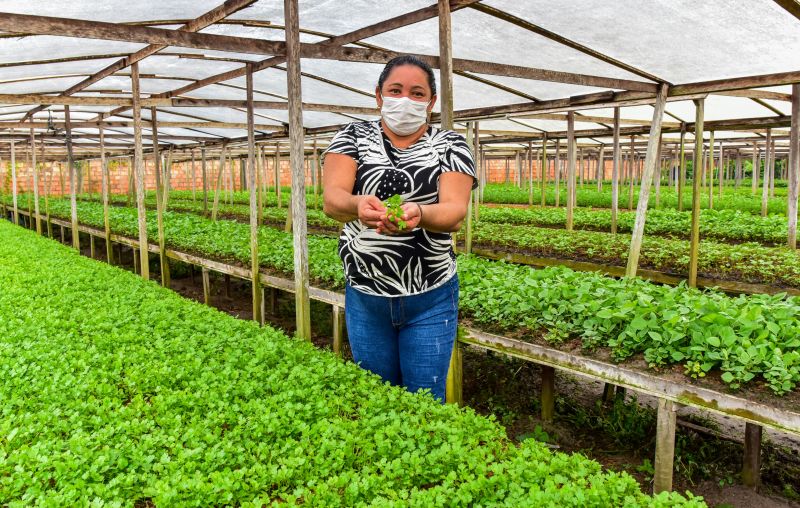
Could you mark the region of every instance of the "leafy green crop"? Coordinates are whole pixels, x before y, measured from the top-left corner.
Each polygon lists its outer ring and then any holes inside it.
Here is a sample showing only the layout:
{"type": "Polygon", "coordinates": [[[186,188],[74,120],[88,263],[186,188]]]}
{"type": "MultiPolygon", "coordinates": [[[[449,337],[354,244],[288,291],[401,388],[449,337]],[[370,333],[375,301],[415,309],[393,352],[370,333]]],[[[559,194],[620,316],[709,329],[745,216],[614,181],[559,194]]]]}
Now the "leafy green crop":
{"type": "Polygon", "coordinates": [[[263,328],[185,299],[135,275],[86,258],[64,247],[0,220],[0,425],[0,506],[198,506],[452,506],[497,505],[518,506],[705,506],[700,499],[665,492],[653,498],[642,493],[636,481],[625,473],[603,472],[599,464],[582,456],[551,452],[533,439],[516,448],[498,424],[469,410],[438,403],[428,394],[414,395],[382,383],[377,376],[267,327],[263,328]]]}
{"type": "MultiPolygon", "coordinates": [[[[800,300],[782,295],[755,295],[732,298],[715,291],[697,291],[683,286],[667,287],[640,280],[616,280],[594,273],[576,272],[563,268],[535,269],[462,256],[459,262],[462,296],[461,311],[475,318],[482,325],[507,330],[522,327],[545,334],[556,345],[570,336],[581,337],[587,348],[608,347],[619,361],[641,353],[654,368],[677,363],[685,366],[687,375],[694,376],[720,369],[723,381],[735,388],[748,381],[763,379],[775,393],[785,393],[797,386],[800,366],[800,300]]],[[[249,265],[249,225],[230,221],[213,221],[196,215],[168,212],[164,223],[168,246],[217,259],[249,265]]],[[[529,237],[530,245],[551,245],[563,250],[572,249],[595,257],[627,255],[627,244],[617,236],[581,231],[570,233],[543,229],[516,227],[529,237]],[[605,243],[594,240],[597,235],[606,238],[605,243]]],[[[345,285],[335,239],[308,236],[310,275],[315,284],[335,289],[345,285]]],[[[261,246],[259,253],[261,266],[289,275],[293,271],[292,234],[265,227],[259,230],[261,246]]],[[[796,277],[796,272],[776,273],[793,265],[775,263],[776,252],[797,259],[797,252],[751,247],[724,245],[720,248],[744,252],[739,263],[751,262],[773,277],[796,277]]],[[[646,238],[642,253],[643,264],[658,262],[673,267],[689,259],[686,251],[676,257],[669,244],[676,241],[659,239],[651,246],[646,238]]],[[[110,210],[112,231],[131,236],[137,236],[136,209],[115,207],[110,210]]],[[[96,203],[78,203],[80,222],[102,228],[102,207],[96,203]]],[[[492,238],[512,238],[511,225],[489,230],[498,225],[484,224],[476,231],[492,238]]],[[[700,261],[701,270],[724,266],[721,256],[703,248],[700,261]]],[[[69,217],[69,202],[59,199],[53,203],[54,214],[69,217]]],[[[149,236],[157,233],[153,214],[148,214],[149,236]]]]}
{"type": "Polygon", "coordinates": [[[401,207],[403,203],[402,195],[393,195],[387,199],[384,203],[387,209],[387,216],[388,220],[395,223],[398,229],[402,231],[406,228],[406,222],[401,217],[403,216],[404,212],[401,207]]]}

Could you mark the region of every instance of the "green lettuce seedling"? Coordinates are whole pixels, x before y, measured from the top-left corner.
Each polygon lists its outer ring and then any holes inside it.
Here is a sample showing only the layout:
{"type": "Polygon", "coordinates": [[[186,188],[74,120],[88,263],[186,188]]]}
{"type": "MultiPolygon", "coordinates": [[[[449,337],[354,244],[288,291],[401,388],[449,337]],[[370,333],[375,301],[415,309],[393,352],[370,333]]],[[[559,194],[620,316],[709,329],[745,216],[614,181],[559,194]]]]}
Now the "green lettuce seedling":
{"type": "Polygon", "coordinates": [[[404,230],[407,225],[405,221],[401,219],[404,213],[401,207],[403,203],[403,198],[399,195],[393,195],[384,202],[387,209],[387,218],[396,224],[399,230],[404,230]]]}

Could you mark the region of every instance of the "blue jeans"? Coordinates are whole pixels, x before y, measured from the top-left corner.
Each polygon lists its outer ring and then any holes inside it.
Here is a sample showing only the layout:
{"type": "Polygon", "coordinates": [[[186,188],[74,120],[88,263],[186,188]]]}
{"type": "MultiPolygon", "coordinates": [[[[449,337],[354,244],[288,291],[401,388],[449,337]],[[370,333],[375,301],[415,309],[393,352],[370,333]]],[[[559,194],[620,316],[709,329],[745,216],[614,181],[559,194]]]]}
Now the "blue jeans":
{"type": "Polygon", "coordinates": [[[456,274],[444,284],[433,290],[413,296],[388,297],[365,294],[347,285],[345,292],[346,303],[345,308],[347,331],[354,359],[361,367],[374,373],[395,386],[404,386],[412,392],[428,388],[435,397],[444,403],[446,379],[457,329],[458,301],[459,291],[458,278],[456,274]]]}

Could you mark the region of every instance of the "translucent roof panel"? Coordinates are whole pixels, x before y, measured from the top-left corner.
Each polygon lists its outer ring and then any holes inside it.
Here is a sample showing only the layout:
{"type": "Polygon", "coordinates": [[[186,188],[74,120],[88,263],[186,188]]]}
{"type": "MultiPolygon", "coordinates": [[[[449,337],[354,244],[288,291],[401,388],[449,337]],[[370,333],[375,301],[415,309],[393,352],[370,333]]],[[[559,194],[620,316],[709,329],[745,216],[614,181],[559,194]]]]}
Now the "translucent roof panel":
{"type": "Polygon", "coordinates": [[[645,6],[638,0],[571,0],[568,17],[563,8],[554,8],[550,0],[486,0],[487,4],[503,10],[673,83],[680,83],[795,70],[798,65],[797,56],[800,52],[800,33],[797,20],[771,0],[653,0],[645,6]]]}

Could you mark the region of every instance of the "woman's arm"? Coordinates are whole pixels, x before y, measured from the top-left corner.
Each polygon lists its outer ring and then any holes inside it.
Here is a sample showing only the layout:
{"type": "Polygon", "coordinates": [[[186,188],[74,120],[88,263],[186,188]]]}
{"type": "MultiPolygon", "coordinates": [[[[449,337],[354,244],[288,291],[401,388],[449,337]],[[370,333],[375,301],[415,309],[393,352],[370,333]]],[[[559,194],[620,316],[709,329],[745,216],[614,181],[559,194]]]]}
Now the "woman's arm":
{"type": "Polygon", "coordinates": [[[471,175],[457,172],[445,172],[439,176],[439,202],[435,204],[404,203],[402,207],[405,212],[403,219],[407,224],[403,231],[398,230],[396,225],[388,220],[385,212],[381,216],[381,222],[377,229],[379,233],[397,234],[418,227],[435,232],[454,232],[459,230],[467,213],[470,197],[470,193],[474,179],[471,175]]]}
{"type": "Polygon", "coordinates": [[[351,156],[335,153],[329,153],[325,155],[323,178],[324,185],[323,198],[323,212],[329,217],[342,222],[348,222],[358,218],[365,226],[375,228],[380,224],[380,218],[385,210],[382,202],[374,195],[353,195],[357,168],[355,160],[351,156]]]}

